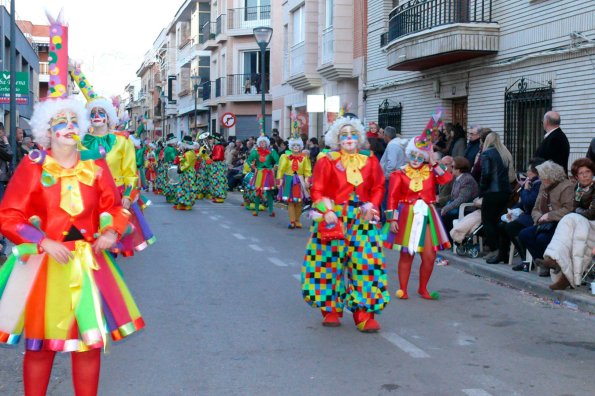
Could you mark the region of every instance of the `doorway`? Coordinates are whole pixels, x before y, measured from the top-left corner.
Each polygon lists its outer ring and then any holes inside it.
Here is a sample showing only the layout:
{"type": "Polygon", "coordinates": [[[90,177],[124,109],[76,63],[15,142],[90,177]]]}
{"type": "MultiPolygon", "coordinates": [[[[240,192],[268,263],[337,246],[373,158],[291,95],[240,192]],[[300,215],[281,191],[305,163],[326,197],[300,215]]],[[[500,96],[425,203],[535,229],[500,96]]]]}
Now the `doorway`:
{"type": "Polygon", "coordinates": [[[467,131],[467,108],[468,103],[467,98],[460,98],[452,101],[452,122],[454,125],[459,124],[467,131]]]}

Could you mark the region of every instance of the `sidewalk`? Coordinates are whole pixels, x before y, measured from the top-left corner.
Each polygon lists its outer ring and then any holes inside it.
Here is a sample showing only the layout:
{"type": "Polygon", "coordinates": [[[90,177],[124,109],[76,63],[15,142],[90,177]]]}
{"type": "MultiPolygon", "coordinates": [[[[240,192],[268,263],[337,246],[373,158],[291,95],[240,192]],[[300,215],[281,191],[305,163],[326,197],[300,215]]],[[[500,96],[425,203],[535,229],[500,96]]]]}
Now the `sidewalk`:
{"type": "Polygon", "coordinates": [[[556,304],[560,304],[569,308],[595,314],[595,295],[591,294],[589,285],[562,291],[553,291],[548,287],[553,281],[548,277],[539,277],[536,270],[529,272],[517,271],[513,271],[511,266],[507,264],[487,264],[483,258],[472,258],[459,256],[451,251],[444,251],[438,253],[448,260],[449,264],[470,274],[491,279],[516,289],[523,290],[549,300],[556,304]]]}

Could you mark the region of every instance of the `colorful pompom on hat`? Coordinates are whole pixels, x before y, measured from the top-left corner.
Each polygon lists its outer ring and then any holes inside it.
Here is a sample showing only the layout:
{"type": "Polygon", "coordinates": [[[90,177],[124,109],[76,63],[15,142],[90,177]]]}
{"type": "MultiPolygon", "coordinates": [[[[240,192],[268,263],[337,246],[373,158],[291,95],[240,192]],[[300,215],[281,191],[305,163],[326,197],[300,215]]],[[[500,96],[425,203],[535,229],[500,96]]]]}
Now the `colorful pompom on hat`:
{"type": "Polygon", "coordinates": [[[422,153],[428,162],[433,151],[432,138],[435,134],[443,125],[443,119],[442,121],[443,109],[438,109],[430,118],[423,132],[418,136],[411,139],[408,144],[406,150],[406,155],[409,156],[412,151],[416,151],[422,153]]]}

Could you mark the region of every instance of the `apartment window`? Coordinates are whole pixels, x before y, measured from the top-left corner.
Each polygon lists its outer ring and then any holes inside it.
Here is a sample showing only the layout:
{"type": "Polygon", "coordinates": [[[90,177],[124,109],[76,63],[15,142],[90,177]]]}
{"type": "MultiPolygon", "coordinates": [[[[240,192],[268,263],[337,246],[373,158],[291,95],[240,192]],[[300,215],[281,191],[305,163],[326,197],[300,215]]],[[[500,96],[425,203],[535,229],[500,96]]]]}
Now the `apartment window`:
{"type": "Polygon", "coordinates": [[[270,0],[245,0],[245,21],[258,20],[266,19],[270,19],[270,0]]]}
{"type": "Polygon", "coordinates": [[[208,56],[201,56],[199,57],[198,68],[198,74],[201,78],[201,80],[203,83],[210,80],[210,57],[208,56]]]}
{"type": "Polygon", "coordinates": [[[325,17],[325,28],[328,28],[333,26],[333,18],[334,0],[326,0],[325,17]]]}
{"type": "Polygon", "coordinates": [[[401,133],[402,108],[402,104],[399,102],[398,104],[386,98],[379,106],[378,111],[378,124],[380,128],[385,128],[386,126],[390,126],[394,127],[397,131],[397,133],[401,133]]]}
{"type": "Polygon", "coordinates": [[[543,139],[543,127],[542,122],[544,114],[552,108],[552,99],[553,89],[550,81],[546,86],[523,78],[522,77],[505,90],[505,97],[504,144],[510,151],[513,157],[515,169],[525,169],[543,139]]]}
{"type": "Polygon", "coordinates": [[[304,6],[301,6],[292,13],[293,35],[293,40],[292,44],[295,45],[301,43],[305,41],[305,31],[304,10],[304,6]]]}

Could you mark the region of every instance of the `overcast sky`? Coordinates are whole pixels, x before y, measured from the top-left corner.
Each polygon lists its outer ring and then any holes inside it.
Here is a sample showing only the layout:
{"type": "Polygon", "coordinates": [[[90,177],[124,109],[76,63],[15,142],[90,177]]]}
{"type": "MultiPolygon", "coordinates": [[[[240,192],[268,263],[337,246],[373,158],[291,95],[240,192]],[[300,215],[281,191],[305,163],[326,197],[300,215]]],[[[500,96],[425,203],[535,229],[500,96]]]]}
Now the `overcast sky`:
{"type": "Polygon", "coordinates": [[[57,16],[62,8],[69,27],[69,57],[83,63],[83,71],[99,95],[107,97],[123,93],[126,85],[137,79],[136,72],[143,60],[145,52],[149,50],[162,29],[172,20],[184,0],[151,1],[147,0],[102,0],[96,1],[74,0],[15,0],[16,13],[18,18],[31,21],[36,24],[50,24],[45,14],[46,9],[53,16],[57,16]]]}

